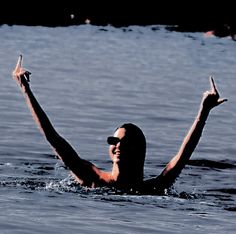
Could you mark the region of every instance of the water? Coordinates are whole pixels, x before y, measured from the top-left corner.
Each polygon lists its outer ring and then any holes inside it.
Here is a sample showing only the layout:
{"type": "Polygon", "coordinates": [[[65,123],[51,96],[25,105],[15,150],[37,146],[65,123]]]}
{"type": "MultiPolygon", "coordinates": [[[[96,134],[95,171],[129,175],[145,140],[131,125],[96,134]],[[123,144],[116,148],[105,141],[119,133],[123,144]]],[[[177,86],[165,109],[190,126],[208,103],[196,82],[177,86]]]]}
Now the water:
{"type": "Polygon", "coordinates": [[[234,233],[236,226],[236,185],[236,163],[235,156],[236,96],[235,92],[236,60],[235,42],[228,38],[205,38],[202,33],[185,33],[171,32],[160,26],[118,28],[93,26],[89,25],[60,28],[9,26],[0,26],[0,77],[1,81],[0,92],[0,158],[0,233],[84,233],[190,233],[234,233]],[[142,128],[146,136],[148,145],[144,176],[148,178],[159,174],[167,162],[174,156],[197,113],[202,93],[209,88],[208,76],[213,75],[222,97],[226,97],[230,100],[211,112],[200,142],[189,163],[176,182],[172,192],[165,196],[134,196],[116,193],[106,189],[89,190],[76,185],[69,172],[56,157],[45,139],[40,133],[32,118],[21,92],[10,76],[20,53],[24,53],[24,66],[32,72],[31,87],[42,106],[59,132],[71,143],[81,156],[106,170],[111,168],[106,141],[106,137],[112,134],[115,128],[123,122],[133,122],[142,128]]]}

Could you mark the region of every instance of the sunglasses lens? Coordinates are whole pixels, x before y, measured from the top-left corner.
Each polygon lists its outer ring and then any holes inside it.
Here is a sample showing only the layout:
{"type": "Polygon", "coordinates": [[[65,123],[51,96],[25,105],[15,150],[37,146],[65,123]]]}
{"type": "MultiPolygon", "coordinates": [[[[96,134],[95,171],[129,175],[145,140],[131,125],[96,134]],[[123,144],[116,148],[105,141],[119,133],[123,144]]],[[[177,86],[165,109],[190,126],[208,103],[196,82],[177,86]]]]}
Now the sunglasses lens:
{"type": "Polygon", "coordinates": [[[110,145],[115,145],[121,140],[119,138],[111,136],[112,137],[108,137],[107,139],[107,143],[110,145]]]}

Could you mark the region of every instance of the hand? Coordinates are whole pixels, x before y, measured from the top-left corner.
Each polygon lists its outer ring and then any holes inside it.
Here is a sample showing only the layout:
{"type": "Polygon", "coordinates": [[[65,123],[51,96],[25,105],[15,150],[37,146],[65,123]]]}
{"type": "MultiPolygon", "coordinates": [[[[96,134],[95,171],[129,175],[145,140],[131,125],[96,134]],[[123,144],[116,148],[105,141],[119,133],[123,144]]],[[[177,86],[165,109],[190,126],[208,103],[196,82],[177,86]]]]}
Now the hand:
{"type": "Polygon", "coordinates": [[[203,107],[206,108],[210,109],[214,108],[214,107],[219,105],[228,100],[226,99],[220,99],[220,97],[215,84],[213,77],[210,77],[211,91],[206,91],[203,96],[202,103],[203,107]]]}
{"type": "Polygon", "coordinates": [[[18,61],[12,75],[13,75],[14,80],[16,80],[16,81],[21,87],[24,86],[29,86],[28,83],[29,81],[30,83],[30,77],[29,77],[31,73],[23,68],[22,63],[23,65],[23,57],[21,54],[18,59],[18,61]]]}

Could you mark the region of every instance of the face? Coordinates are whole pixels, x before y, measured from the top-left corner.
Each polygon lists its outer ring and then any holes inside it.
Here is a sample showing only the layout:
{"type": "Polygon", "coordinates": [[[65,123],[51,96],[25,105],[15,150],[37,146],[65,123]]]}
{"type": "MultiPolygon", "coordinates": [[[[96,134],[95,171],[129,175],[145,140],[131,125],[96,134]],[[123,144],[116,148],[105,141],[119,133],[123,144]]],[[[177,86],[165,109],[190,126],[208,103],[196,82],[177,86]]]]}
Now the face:
{"type": "Polygon", "coordinates": [[[110,146],[109,148],[109,152],[110,156],[114,163],[115,162],[119,162],[120,160],[120,156],[122,152],[121,147],[122,141],[119,140],[122,140],[125,136],[125,132],[126,132],[125,128],[118,128],[114,134],[113,139],[111,136],[111,142],[109,142],[110,146]]]}

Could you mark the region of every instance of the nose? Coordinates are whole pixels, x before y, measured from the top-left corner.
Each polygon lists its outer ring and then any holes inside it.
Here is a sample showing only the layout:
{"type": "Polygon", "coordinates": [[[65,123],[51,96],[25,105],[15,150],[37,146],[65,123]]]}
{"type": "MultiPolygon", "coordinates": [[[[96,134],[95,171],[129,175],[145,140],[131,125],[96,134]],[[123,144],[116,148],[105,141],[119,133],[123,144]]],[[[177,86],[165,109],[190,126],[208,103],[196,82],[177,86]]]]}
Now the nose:
{"type": "Polygon", "coordinates": [[[114,147],[114,152],[119,151],[120,151],[120,142],[118,142],[114,147]]]}
{"type": "Polygon", "coordinates": [[[116,152],[120,151],[120,142],[118,142],[118,143],[114,145],[110,145],[110,151],[112,154],[116,154],[116,152]]]}

